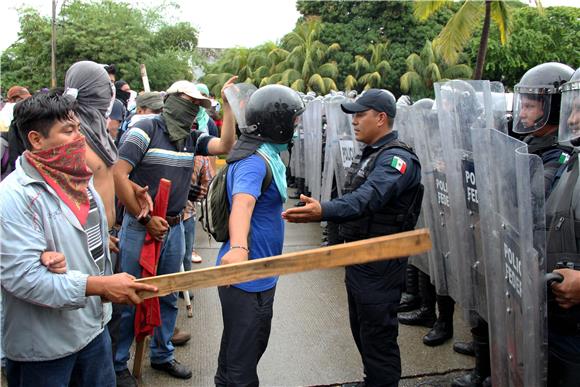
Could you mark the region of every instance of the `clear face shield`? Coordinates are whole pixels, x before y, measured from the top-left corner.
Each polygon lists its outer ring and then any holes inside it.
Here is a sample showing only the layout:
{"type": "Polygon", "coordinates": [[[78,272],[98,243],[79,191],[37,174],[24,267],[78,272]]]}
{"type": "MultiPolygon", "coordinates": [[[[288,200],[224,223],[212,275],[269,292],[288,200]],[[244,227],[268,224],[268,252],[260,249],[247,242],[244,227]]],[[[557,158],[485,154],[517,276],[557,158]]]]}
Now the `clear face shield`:
{"type": "Polygon", "coordinates": [[[254,85],[243,83],[239,83],[233,85],[225,90],[224,93],[235,117],[239,128],[242,133],[249,134],[255,131],[256,128],[248,128],[245,115],[247,105],[251,96],[257,89],[254,85]]]}
{"type": "Polygon", "coordinates": [[[513,104],[513,118],[514,116],[513,132],[520,134],[527,134],[535,132],[545,126],[549,118],[551,104],[552,94],[542,94],[540,90],[536,89],[521,87],[526,90],[520,90],[516,87],[513,104]]]}
{"type": "Polygon", "coordinates": [[[562,86],[562,98],[560,116],[559,134],[558,136],[559,142],[564,142],[571,141],[574,146],[580,146],[580,81],[576,81],[574,82],[569,82],[562,86]]]}

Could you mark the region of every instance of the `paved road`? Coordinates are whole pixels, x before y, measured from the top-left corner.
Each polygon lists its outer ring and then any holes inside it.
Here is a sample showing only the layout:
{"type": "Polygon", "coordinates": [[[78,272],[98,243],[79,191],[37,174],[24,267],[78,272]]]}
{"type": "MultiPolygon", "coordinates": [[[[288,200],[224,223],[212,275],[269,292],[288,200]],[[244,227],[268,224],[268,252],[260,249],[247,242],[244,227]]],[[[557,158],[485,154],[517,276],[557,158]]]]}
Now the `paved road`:
{"type": "MultiPolygon", "coordinates": [[[[262,386],[300,386],[333,385],[362,380],[363,373],[360,358],[350,334],[348,323],[346,297],[343,281],[344,270],[340,268],[283,276],[278,282],[271,336],[269,346],[259,365],[259,374],[262,386]]],[[[186,381],[177,380],[150,368],[146,360],[143,371],[142,386],[212,386],[222,329],[221,312],[216,288],[195,290],[193,303],[194,317],[189,320],[181,303],[178,327],[191,333],[193,337],[190,343],[176,350],[176,358],[183,363],[193,367],[193,378],[186,381]]],[[[440,347],[430,348],[423,345],[421,340],[427,328],[401,326],[399,340],[401,348],[403,367],[401,386],[446,386],[455,375],[473,367],[473,359],[453,353],[450,342],[440,347]]],[[[296,225],[288,224],[286,231],[284,250],[288,252],[318,247],[321,239],[321,229],[318,224],[296,225]]],[[[196,239],[197,252],[204,257],[204,262],[193,268],[213,266],[219,244],[210,242],[198,223],[196,239]]],[[[462,312],[457,310],[455,318],[455,340],[465,340],[470,336],[466,324],[461,320],[462,312]]]]}

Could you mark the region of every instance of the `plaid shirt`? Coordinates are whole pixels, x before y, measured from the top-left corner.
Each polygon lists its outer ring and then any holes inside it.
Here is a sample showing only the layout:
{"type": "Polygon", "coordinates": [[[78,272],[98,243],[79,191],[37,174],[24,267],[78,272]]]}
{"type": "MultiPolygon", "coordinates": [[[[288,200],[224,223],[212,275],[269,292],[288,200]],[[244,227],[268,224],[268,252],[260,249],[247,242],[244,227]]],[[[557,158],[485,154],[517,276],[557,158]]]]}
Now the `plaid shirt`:
{"type": "MultiPolygon", "coordinates": [[[[209,158],[206,156],[194,156],[194,166],[191,179],[190,192],[189,198],[196,202],[203,200],[207,194],[209,184],[213,177],[211,171],[209,163],[209,158]]],[[[194,215],[195,215],[195,207],[191,200],[189,199],[185,209],[184,220],[194,215]]]]}

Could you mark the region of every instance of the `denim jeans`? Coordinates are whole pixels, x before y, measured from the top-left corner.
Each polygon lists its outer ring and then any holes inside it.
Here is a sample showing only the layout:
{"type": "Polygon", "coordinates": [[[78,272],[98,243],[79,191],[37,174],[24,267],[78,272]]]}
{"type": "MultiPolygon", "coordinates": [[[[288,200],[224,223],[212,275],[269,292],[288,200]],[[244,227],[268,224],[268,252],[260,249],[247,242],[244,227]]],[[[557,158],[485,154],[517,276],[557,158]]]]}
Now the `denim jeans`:
{"type": "Polygon", "coordinates": [[[184,229],[185,245],[185,253],[183,259],[184,271],[190,271],[192,266],[192,254],[195,238],[195,234],[196,216],[194,215],[183,222],[184,229]]]}
{"type": "Polygon", "coordinates": [[[56,360],[32,362],[23,362],[6,359],[6,374],[9,387],[65,387],[69,386],[82,387],[100,386],[105,387],[115,387],[116,380],[112,362],[111,347],[111,341],[107,328],[104,331],[78,352],[56,360]]]}
{"type": "MultiPolygon", "coordinates": [[[[152,363],[164,363],[173,359],[174,348],[171,342],[171,338],[174,330],[178,311],[177,304],[177,292],[160,298],[161,326],[156,328],[150,345],[151,353],[150,358],[152,363]]],[[[125,214],[120,234],[120,257],[122,271],[141,279],[141,269],[139,263],[140,254],[146,233],[146,228],[130,215],[125,214]]],[[[157,275],[179,272],[183,258],[185,248],[183,222],[170,228],[163,245],[159,259],[157,275]]],[[[120,371],[126,369],[130,348],[134,338],[134,326],[135,306],[125,306],[122,312],[120,327],[120,335],[115,356],[115,371],[120,371]]]]}

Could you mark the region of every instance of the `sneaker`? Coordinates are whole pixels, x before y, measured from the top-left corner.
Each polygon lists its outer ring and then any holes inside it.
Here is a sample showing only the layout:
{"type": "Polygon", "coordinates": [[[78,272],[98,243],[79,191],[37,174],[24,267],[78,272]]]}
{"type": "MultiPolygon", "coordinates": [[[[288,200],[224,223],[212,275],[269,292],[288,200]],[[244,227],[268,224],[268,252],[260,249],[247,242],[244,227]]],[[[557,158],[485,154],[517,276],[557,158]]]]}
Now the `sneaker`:
{"type": "Polygon", "coordinates": [[[181,332],[177,327],[174,329],[174,333],[171,339],[172,344],[175,346],[182,346],[186,344],[191,338],[191,336],[189,333],[181,332]]]}
{"type": "Polygon", "coordinates": [[[176,378],[183,379],[190,379],[192,376],[192,371],[187,367],[178,362],[178,361],[174,359],[164,363],[151,363],[151,368],[158,370],[163,371],[176,378]]]}
{"type": "Polygon", "coordinates": [[[201,263],[202,261],[202,257],[199,255],[198,255],[196,251],[193,251],[192,254],[192,263],[201,263]]]}
{"type": "Polygon", "coordinates": [[[121,371],[115,371],[116,377],[116,387],[136,387],[138,386],[137,382],[135,378],[130,372],[128,369],[125,369],[121,371]]]}

